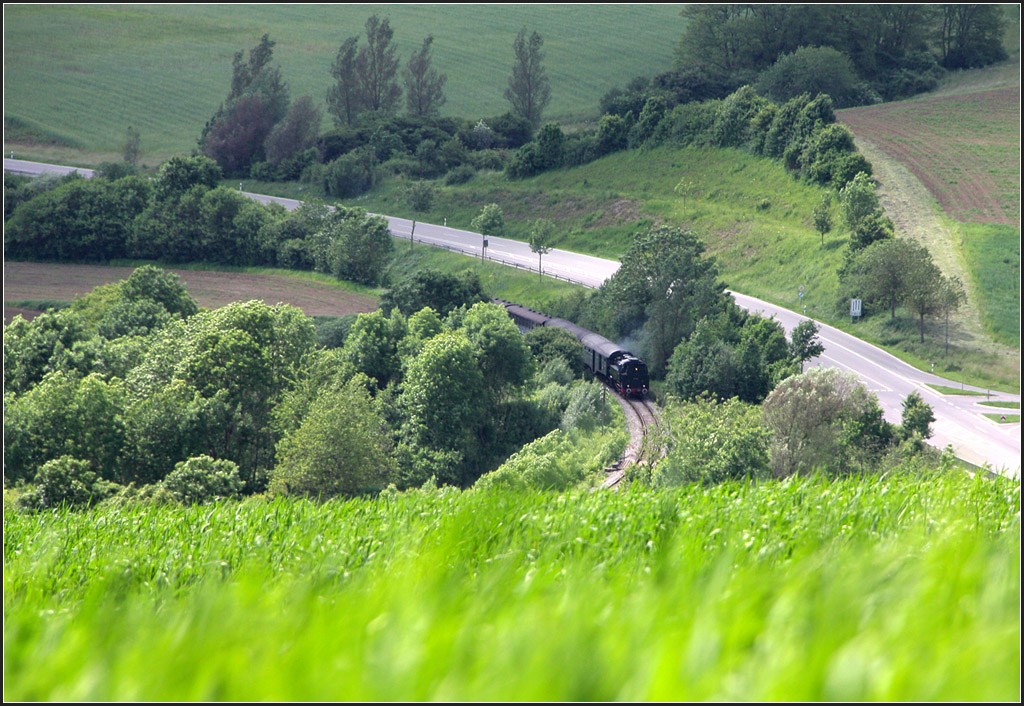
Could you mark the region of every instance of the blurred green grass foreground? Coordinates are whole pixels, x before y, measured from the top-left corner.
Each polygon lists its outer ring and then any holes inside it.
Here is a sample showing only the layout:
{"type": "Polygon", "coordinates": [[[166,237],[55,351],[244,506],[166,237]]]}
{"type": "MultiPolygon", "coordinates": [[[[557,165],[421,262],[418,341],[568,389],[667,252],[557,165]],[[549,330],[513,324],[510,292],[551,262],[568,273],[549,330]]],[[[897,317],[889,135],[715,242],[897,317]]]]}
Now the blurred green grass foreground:
{"type": "Polygon", "coordinates": [[[1020,482],[935,472],[830,480],[807,478],[654,491],[543,493],[426,489],[362,500],[323,502],[265,498],[205,506],[98,507],[86,512],[4,513],[5,700],[445,701],[748,700],[1018,701],[1020,697],[1020,482]]]}

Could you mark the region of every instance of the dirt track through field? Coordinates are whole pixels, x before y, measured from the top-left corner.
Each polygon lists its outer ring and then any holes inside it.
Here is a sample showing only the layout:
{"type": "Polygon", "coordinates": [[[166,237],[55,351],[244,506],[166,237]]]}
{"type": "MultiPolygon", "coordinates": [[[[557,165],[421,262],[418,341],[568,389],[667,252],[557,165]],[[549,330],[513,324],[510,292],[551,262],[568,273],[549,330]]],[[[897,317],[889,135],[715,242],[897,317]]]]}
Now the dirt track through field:
{"type": "MultiPolygon", "coordinates": [[[[261,300],[271,305],[285,303],[298,307],[308,315],[339,315],[370,312],[377,308],[377,303],[372,297],[352,293],[334,285],[286,276],[208,271],[167,269],[180,276],[187,289],[201,307],[216,308],[236,301],[261,300]]],[[[100,285],[127,279],[135,268],[127,267],[12,262],[4,264],[4,301],[44,300],[70,301],[100,285]]],[[[39,313],[4,305],[4,320],[9,321],[17,314],[39,313]]]]}

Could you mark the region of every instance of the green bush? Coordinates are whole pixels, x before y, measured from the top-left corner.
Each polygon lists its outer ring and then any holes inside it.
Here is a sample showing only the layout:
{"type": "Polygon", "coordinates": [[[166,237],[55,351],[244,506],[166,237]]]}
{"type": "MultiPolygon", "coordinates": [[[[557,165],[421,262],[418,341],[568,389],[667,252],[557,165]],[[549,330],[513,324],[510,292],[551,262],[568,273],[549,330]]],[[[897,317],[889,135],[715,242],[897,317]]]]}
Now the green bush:
{"type": "Polygon", "coordinates": [[[97,474],[90,469],[90,462],[65,455],[46,462],[39,470],[35,478],[33,489],[19,496],[18,503],[19,507],[30,510],[38,510],[54,508],[64,505],[70,507],[82,507],[96,503],[115,493],[120,488],[116,484],[104,481],[98,478],[97,474]]]}
{"type": "Polygon", "coordinates": [[[174,469],[163,481],[163,486],[176,501],[186,505],[199,504],[217,500],[240,497],[243,487],[237,464],[229,460],[215,459],[207,455],[199,455],[176,464],[174,469]]]}
{"type": "Polygon", "coordinates": [[[485,489],[498,487],[504,490],[521,489],[548,490],[564,490],[582,481],[588,473],[598,469],[589,466],[585,459],[586,454],[580,446],[574,443],[572,436],[560,430],[555,430],[523,447],[496,470],[481,477],[473,487],[485,489]]]}
{"type": "Polygon", "coordinates": [[[584,431],[591,431],[609,421],[611,412],[607,400],[607,389],[599,383],[594,381],[580,381],[572,388],[566,409],[562,416],[560,427],[567,432],[576,429],[584,431]]]}
{"type": "Polygon", "coordinates": [[[667,428],[668,453],[652,471],[652,482],[658,486],[673,486],[689,483],[714,484],[732,480],[766,478],[769,474],[768,431],[761,422],[759,408],[733,399],[723,402],[702,398],[692,402],[672,404],[663,411],[662,425],[667,428]]]}

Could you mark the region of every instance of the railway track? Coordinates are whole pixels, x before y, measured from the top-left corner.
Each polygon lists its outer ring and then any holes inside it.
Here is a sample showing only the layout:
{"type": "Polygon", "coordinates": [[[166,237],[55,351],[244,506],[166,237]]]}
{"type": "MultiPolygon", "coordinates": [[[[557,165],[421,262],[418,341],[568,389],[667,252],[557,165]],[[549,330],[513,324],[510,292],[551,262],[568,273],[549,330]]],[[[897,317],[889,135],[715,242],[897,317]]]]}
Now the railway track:
{"type": "Polygon", "coordinates": [[[656,432],[660,425],[658,411],[654,403],[647,400],[626,399],[615,395],[625,414],[627,427],[630,433],[630,441],[618,462],[607,470],[608,474],[601,486],[603,488],[613,488],[622,481],[629,467],[641,463],[651,463],[658,454],[656,446],[656,432]]]}

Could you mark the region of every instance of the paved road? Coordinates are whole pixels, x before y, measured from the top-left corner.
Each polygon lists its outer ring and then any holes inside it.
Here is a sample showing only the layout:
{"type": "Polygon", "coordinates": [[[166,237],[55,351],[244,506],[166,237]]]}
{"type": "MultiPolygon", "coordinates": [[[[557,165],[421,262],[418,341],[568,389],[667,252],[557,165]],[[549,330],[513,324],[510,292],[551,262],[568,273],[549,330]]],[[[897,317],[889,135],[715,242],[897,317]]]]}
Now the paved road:
{"type": "MultiPolygon", "coordinates": [[[[988,399],[1020,403],[1020,394],[992,393],[976,388],[977,396],[941,395],[928,385],[961,388],[961,384],[918,370],[880,349],[839,330],[819,322],[821,343],[826,347],[824,353],[807,365],[830,366],[854,373],[877,395],[887,420],[899,423],[904,398],[915,390],[935,409],[934,435],[930,442],[938,448],[952,447],[957,456],[977,466],[989,465],[997,472],[1020,477],[1020,424],[999,424],[982,416],[982,412],[999,413],[1000,409],[977,404],[988,399]]],[[[619,262],[554,249],[543,258],[544,274],[596,288],[619,268],[619,262]]],[[[414,236],[417,241],[480,257],[482,238],[480,234],[434,224],[416,223],[414,236]]],[[[538,260],[526,243],[490,236],[486,254],[487,258],[536,272],[538,260]]],[[[789,332],[807,317],[754,298],[733,292],[734,299],[743,308],[775,317],[789,332]]],[[[74,169],[4,159],[5,170],[26,173],[65,173],[74,169]]],[[[408,238],[414,224],[410,220],[386,217],[395,237],[408,238]]],[[[262,202],[277,202],[289,209],[300,207],[300,201],[245,193],[262,202]]],[[[90,170],[78,169],[83,175],[91,176],[90,170]]]]}

